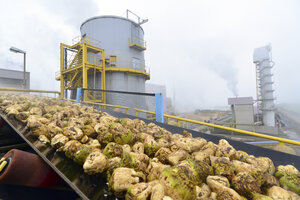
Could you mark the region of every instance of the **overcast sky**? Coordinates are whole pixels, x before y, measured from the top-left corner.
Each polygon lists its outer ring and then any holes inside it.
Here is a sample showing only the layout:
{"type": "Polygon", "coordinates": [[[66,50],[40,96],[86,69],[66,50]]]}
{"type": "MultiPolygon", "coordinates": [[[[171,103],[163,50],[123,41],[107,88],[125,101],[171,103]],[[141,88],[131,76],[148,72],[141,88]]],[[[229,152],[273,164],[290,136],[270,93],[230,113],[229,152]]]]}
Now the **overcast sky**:
{"type": "Polygon", "coordinates": [[[300,97],[300,1],[284,0],[279,1],[273,0],[234,0],[205,0],[184,1],[174,0],[158,1],[154,0],[148,1],[137,0],[131,1],[120,0],[116,1],[89,0],[25,0],[0,0],[0,17],[1,21],[0,36],[0,68],[22,69],[22,55],[13,53],[8,50],[11,45],[27,51],[27,63],[28,69],[31,73],[31,89],[59,90],[59,82],[55,81],[55,72],[59,70],[59,42],[71,43],[72,39],[80,34],[79,28],[82,22],[91,17],[99,15],[112,15],[125,16],[126,9],[130,9],[142,18],[146,18],[150,21],[143,25],[147,47],[145,54],[146,64],[151,70],[151,83],[163,84],[167,86],[167,94],[172,98],[175,91],[176,106],[182,111],[191,110],[197,108],[212,108],[227,105],[227,98],[235,95],[255,97],[255,66],[252,61],[253,49],[271,43],[273,59],[275,63],[274,72],[276,103],[300,103],[300,97]]]}

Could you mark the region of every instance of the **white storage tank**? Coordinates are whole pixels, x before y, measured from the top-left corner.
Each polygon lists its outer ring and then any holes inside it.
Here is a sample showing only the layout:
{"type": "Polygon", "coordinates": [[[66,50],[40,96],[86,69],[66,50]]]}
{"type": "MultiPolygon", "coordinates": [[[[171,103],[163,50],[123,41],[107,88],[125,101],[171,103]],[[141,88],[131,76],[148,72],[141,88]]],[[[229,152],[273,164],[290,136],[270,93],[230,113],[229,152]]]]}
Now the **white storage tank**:
{"type": "MultiPolygon", "coordinates": [[[[144,51],[146,47],[144,40],[144,32],[142,28],[138,23],[126,18],[115,16],[97,16],[99,17],[94,17],[87,20],[81,25],[80,29],[82,37],[86,36],[90,38],[95,39],[101,42],[100,48],[105,49],[106,65],[106,89],[109,90],[131,91],[138,92],[145,92],[145,81],[149,78],[149,74],[146,73],[144,55],[144,51]]],[[[121,105],[135,108],[146,109],[145,97],[136,95],[128,95],[113,93],[106,93],[106,103],[116,105],[121,105]]],[[[97,74],[97,84],[95,88],[100,88],[101,81],[99,79],[101,75],[97,74]]]]}

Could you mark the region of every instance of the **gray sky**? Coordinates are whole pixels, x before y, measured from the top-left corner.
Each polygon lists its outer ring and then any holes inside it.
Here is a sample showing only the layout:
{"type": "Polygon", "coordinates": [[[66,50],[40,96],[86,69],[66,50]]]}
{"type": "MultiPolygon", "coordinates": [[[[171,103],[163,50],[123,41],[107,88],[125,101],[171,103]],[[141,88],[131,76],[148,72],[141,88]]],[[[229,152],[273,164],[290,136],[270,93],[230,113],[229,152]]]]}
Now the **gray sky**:
{"type": "Polygon", "coordinates": [[[191,110],[197,108],[212,108],[222,106],[227,106],[227,98],[235,95],[255,97],[255,70],[252,58],[254,48],[266,45],[271,42],[273,50],[274,72],[276,103],[300,103],[300,93],[298,88],[300,84],[300,50],[300,1],[294,0],[253,0],[249,1],[241,0],[208,0],[204,1],[198,0],[191,1],[167,0],[163,1],[121,0],[102,1],[98,0],[80,0],[76,1],[70,0],[25,0],[0,0],[0,17],[1,21],[0,38],[0,68],[22,69],[22,55],[12,53],[8,50],[10,46],[15,46],[28,52],[27,62],[28,69],[31,73],[31,85],[33,89],[40,89],[59,90],[59,83],[55,81],[55,72],[59,70],[59,42],[71,43],[72,39],[80,34],[79,27],[84,20],[96,15],[112,15],[125,16],[125,10],[129,9],[144,18],[148,18],[149,22],[143,25],[148,48],[145,52],[146,64],[151,70],[151,83],[163,84],[167,85],[168,95],[172,97],[175,90],[176,104],[181,111],[191,110]]]}

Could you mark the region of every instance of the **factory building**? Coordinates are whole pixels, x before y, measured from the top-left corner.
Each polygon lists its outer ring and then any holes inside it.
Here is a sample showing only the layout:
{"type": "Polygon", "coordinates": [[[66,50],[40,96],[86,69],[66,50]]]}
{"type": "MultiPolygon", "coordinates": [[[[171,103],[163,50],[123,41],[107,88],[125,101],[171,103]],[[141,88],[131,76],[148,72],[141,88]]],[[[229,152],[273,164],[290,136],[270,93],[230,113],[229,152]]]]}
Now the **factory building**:
{"type": "Polygon", "coordinates": [[[228,103],[231,107],[232,113],[232,117],[234,124],[238,124],[235,127],[235,128],[252,131],[254,129],[250,126],[255,124],[254,123],[253,98],[251,97],[238,97],[236,98],[228,98],[228,103]]]}
{"type": "MultiPolygon", "coordinates": [[[[19,88],[21,89],[23,87],[24,73],[23,71],[14,70],[4,69],[0,69],[0,87],[13,88],[19,88]]],[[[30,72],[25,72],[25,89],[30,89],[30,72]]]]}
{"type": "MultiPolygon", "coordinates": [[[[61,81],[61,97],[67,98],[70,93],[70,98],[75,99],[76,95],[76,88],[99,89],[106,90],[123,91],[138,92],[145,93],[145,82],[150,79],[150,75],[149,71],[145,66],[144,52],[146,49],[146,43],[144,40],[144,29],[140,26],[148,20],[144,20],[136,22],[126,18],[115,16],[99,16],[88,19],[80,26],[81,36],[78,40],[74,40],[72,45],[61,44],[61,70],[56,75],[56,80],[61,81]]],[[[139,95],[131,95],[118,93],[100,92],[96,93],[91,90],[85,93],[84,101],[91,101],[96,102],[142,109],[147,109],[146,106],[145,96],[139,95]]],[[[130,114],[135,114],[131,108],[130,114]]]]}
{"type": "Polygon", "coordinates": [[[260,133],[275,135],[278,135],[278,131],[279,131],[277,126],[270,126],[262,125],[262,124],[258,122],[254,122],[254,111],[253,102],[254,102],[252,97],[238,97],[236,98],[228,98],[228,103],[231,107],[232,115],[232,121],[234,125],[235,128],[245,130],[252,131],[260,133]]]}
{"type": "MultiPolygon", "coordinates": [[[[162,93],[163,99],[163,109],[164,113],[170,113],[174,111],[174,109],[172,105],[172,101],[171,98],[167,97],[167,90],[165,85],[154,84],[146,83],[145,88],[146,93],[162,93]]],[[[155,101],[154,97],[148,97],[150,96],[146,97],[146,102],[147,110],[151,111],[155,111],[155,101]]]]}

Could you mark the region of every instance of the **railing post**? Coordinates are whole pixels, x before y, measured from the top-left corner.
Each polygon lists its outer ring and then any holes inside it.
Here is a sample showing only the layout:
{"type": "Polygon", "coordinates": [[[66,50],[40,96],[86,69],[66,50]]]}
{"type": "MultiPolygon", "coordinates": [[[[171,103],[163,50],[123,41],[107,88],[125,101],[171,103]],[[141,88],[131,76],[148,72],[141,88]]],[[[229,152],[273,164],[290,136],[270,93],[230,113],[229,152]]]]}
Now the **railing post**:
{"type": "Polygon", "coordinates": [[[81,96],[82,88],[77,88],[76,99],[76,103],[80,103],[81,99],[81,96]]]}
{"type": "Polygon", "coordinates": [[[177,123],[178,127],[181,127],[181,121],[179,120],[177,120],[177,123]]]}
{"type": "Polygon", "coordinates": [[[163,98],[162,93],[155,93],[155,105],[156,121],[159,122],[164,123],[163,114],[163,98]]]}

